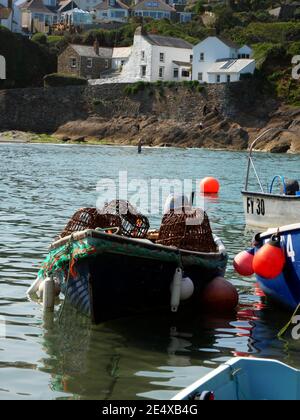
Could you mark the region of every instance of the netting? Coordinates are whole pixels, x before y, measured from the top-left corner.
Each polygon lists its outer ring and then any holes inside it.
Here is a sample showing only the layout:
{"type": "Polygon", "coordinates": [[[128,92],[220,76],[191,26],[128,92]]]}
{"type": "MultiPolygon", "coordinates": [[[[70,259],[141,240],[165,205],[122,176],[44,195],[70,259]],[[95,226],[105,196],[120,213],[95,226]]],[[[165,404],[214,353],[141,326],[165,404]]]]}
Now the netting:
{"type": "Polygon", "coordinates": [[[186,208],[181,212],[179,213],[172,211],[164,215],[160,229],[157,243],[166,246],[173,246],[182,249],[200,252],[217,252],[217,247],[214,240],[208,217],[205,211],[201,209],[196,209],[186,208]]]}

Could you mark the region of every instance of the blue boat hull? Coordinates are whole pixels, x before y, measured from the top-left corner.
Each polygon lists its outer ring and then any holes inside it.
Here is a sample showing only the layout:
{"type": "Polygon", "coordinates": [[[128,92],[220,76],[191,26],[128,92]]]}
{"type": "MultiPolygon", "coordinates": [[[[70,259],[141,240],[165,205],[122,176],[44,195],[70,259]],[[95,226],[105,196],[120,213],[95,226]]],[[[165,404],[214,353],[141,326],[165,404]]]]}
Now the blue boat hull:
{"type": "MultiPolygon", "coordinates": [[[[295,225],[295,227],[285,227],[281,228],[281,242],[286,255],[286,264],[282,273],[274,279],[270,280],[257,276],[258,283],[265,294],[273,300],[290,309],[294,310],[300,304],[300,225],[295,225]]],[[[263,241],[266,242],[271,238],[272,234],[267,233],[262,235],[263,241]]],[[[255,251],[259,251],[257,247],[255,251]]]]}

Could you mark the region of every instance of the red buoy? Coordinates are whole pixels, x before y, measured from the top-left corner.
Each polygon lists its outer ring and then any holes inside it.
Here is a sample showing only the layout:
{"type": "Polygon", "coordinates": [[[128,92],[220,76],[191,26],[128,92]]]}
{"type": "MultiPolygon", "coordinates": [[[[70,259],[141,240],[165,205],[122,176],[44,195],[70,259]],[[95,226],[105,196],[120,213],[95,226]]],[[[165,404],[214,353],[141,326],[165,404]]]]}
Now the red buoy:
{"type": "Polygon", "coordinates": [[[255,253],[254,249],[248,249],[250,250],[243,251],[236,256],[233,263],[234,268],[239,275],[247,277],[254,275],[253,265],[254,253],[255,253]]]}
{"type": "Polygon", "coordinates": [[[227,281],[222,277],[217,277],[211,281],[204,290],[202,294],[201,300],[204,307],[211,312],[218,313],[224,313],[233,312],[238,305],[239,299],[238,293],[236,289],[231,283],[227,281]]]}
{"type": "Polygon", "coordinates": [[[205,177],[200,183],[200,192],[206,194],[216,194],[218,193],[220,189],[220,185],[217,179],[216,179],[212,177],[205,177]]]}
{"type": "Polygon", "coordinates": [[[255,274],[266,279],[273,279],[277,277],[282,273],[286,260],[284,251],[281,247],[280,239],[278,236],[274,235],[269,242],[264,245],[255,255],[253,261],[253,267],[255,274]]]}

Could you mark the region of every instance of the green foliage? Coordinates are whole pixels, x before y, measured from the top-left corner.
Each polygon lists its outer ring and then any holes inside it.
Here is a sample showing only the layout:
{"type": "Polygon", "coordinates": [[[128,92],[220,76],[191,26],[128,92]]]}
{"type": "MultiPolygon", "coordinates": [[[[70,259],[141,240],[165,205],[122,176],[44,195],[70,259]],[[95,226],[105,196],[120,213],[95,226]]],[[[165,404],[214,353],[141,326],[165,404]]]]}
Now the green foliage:
{"type": "Polygon", "coordinates": [[[34,42],[35,42],[42,45],[47,45],[47,36],[43,33],[37,33],[33,35],[31,40],[34,42]]]}
{"type": "Polygon", "coordinates": [[[39,43],[31,41],[22,35],[13,33],[2,27],[0,27],[0,55],[2,55],[6,58],[7,68],[7,80],[0,81],[0,88],[20,88],[30,86],[41,86],[43,82],[43,77],[47,74],[56,71],[56,56],[52,55],[47,49],[45,45],[40,45],[39,43]]]}
{"type": "Polygon", "coordinates": [[[87,79],[81,77],[62,74],[57,73],[53,73],[53,74],[46,75],[44,78],[44,87],[55,87],[74,86],[80,86],[87,85],[87,79]]]}

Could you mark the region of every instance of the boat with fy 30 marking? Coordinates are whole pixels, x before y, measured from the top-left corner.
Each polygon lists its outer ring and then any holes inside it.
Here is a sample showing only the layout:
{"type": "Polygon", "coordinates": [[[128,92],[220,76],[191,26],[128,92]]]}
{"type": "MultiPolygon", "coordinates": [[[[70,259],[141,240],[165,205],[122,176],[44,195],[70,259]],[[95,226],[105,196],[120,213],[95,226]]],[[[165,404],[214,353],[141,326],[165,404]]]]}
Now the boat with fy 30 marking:
{"type": "Polygon", "coordinates": [[[283,176],[279,175],[274,176],[269,188],[264,188],[253,161],[253,153],[258,142],[268,133],[275,129],[269,129],[260,135],[252,144],[249,152],[248,163],[245,187],[242,192],[246,224],[250,226],[262,228],[282,226],[288,224],[300,223],[300,191],[298,180],[286,180],[283,176]],[[259,186],[259,191],[255,191],[249,188],[250,169],[252,168],[259,186]],[[275,185],[279,180],[281,183],[281,193],[274,192],[275,185]]]}

